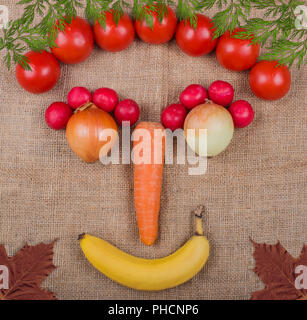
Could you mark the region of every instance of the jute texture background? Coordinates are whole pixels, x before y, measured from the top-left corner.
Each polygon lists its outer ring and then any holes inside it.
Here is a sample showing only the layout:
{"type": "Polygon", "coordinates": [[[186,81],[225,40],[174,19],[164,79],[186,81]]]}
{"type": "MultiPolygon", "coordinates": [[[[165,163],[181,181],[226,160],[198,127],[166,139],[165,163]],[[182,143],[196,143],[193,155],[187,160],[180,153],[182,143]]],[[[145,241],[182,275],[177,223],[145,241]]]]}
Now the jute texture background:
{"type": "MultiPolygon", "coordinates": [[[[174,41],[162,46],[151,46],[136,40],[129,49],[119,53],[106,53],[96,47],[87,62],[73,66],[62,65],[62,79],[52,91],[41,95],[33,95],[20,88],[15,79],[14,71],[10,72],[1,64],[0,153],[0,243],[4,244],[11,255],[27,242],[33,244],[59,239],[55,246],[55,263],[58,267],[43,285],[54,292],[59,299],[249,299],[251,292],[264,287],[252,270],[254,265],[252,256],[253,250],[250,237],[258,242],[276,243],[278,238],[293,256],[298,255],[307,238],[306,165],[307,137],[306,118],[307,92],[306,67],[299,71],[292,67],[292,91],[280,101],[266,102],[255,97],[249,89],[247,72],[236,73],[225,70],[218,64],[214,53],[200,58],[189,57],[180,51],[174,41]],[[180,91],[190,83],[200,83],[207,87],[218,78],[232,83],[236,91],[235,99],[247,99],[253,106],[256,114],[254,123],[249,128],[236,130],[231,146],[222,154],[209,160],[207,173],[202,176],[188,176],[187,165],[165,166],[159,237],[154,247],[146,247],[139,241],[133,205],[133,192],[132,165],[115,165],[105,166],[100,163],[86,164],[76,157],[67,145],[65,131],[55,132],[48,128],[44,120],[45,109],[54,101],[65,101],[68,91],[74,86],[85,86],[92,90],[103,86],[115,88],[122,98],[133,98],[141,105],[141,120],[159,121],[161,110],[170,103],[177,102],[180,91]],[[78,234],[86,232],[99,236],[131,254],[148,258],[161,257],[170,254],[188,239],[192,231],[191,209],[200,204],[206,205],[205,229],[212,246],[210,258],[204,269],[193,279],[180,287],[157,293],[138,292],[118,285],[97,272],[83,257],[77,241],[78,234]]],[[[10,17],[14,18],[22,13],[13,0],[9,2],[10,17]]],[[[206,14],[212,16],[213,11],[206,14]]]]}

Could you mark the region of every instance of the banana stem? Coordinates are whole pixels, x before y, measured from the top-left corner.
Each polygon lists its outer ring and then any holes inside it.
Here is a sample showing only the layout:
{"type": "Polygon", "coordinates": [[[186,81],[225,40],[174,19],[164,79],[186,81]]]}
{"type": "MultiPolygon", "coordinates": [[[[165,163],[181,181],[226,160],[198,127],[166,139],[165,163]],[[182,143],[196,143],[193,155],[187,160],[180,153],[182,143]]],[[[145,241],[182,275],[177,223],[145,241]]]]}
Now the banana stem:
{"type": "Polygon", "coordinates": [[[203,236],[204,234],[203,226],[202,215],[204,212],[204,206],[200,205],[194,210],[195,220],[195,234],[199,236],[203,236]]]}
{"type": "Polygon", "coordinates": [[[79,235],[78,238],[79,241],[83,239],[85,235],[85,233],[83,233],[79,235]]]}

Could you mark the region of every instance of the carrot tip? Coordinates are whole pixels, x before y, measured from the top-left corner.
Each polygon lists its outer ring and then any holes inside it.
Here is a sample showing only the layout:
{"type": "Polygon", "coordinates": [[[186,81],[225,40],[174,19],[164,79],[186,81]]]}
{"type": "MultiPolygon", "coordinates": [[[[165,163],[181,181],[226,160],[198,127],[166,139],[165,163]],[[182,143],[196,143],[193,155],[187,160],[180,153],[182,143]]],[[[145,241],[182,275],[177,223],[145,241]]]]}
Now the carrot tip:
{"type": "Polygon", "coordinates": [[[142,243],[148,246],[152,246],[154,244],[155,240],[156,239],[151,240],[145,239],[141,239],[142,243]]]}

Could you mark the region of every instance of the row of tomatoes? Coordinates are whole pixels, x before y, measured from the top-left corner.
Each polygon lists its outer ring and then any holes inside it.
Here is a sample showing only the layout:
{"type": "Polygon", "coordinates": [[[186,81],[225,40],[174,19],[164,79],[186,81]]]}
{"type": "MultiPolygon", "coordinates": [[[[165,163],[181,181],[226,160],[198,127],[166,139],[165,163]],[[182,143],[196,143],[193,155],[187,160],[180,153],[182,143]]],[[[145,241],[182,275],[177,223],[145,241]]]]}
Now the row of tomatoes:
{"type": "Polygon", "coordinates": [[[260,98],[271,100],[282,98],[290,89],[291,75],[286,66],[277,66],[277,62],[263,61],[257,63],[260,50],[259,44],[252,44],[250,39],[244,40],[232,38],[234,34],[244,29],[238,28],[232,33],[227,32],[218,39],[213,39],[214,27],[211,19],[201,14],[197,14],[197,28],[195,29],[187,22],[182,21],[177,24],[177,19],[173,10],[168,6],[168,12],[160,23],[157,12],[153,12],[153,27],[148,26],[146,21],[136,20],[134,24],[126,13],[119,20],[118,25],[114,21],[112,11],[106,12],[105,27],[97,21],[92,29],[87,21],[79,17],[74,18],[70,24],[66,25],[65,32],[60,31],[56,39],[57,47],[51,49],[52,54],[47,52],[38,53],[30,51],[27,55],[32,71],[25,70],[17,64],[16,77],[20,84],[27,90],[34,93],[40,93],[50,90],[57,82],[60,76],[60,66],[56,59],[64,63],[73,64],[86,60],[92,52],[94,41],[104,50],[114,52],[126,49],[134,39],[136,31],[140,39],[151,44],[161,44],[169,41],[175,36],[178,46],[188,55],[197,57],[207,54],[216,48],[216,56],[221,65],[229,70],[238,71],[247,70],[251,68],[249,80],[252,91],[260,98]]]}

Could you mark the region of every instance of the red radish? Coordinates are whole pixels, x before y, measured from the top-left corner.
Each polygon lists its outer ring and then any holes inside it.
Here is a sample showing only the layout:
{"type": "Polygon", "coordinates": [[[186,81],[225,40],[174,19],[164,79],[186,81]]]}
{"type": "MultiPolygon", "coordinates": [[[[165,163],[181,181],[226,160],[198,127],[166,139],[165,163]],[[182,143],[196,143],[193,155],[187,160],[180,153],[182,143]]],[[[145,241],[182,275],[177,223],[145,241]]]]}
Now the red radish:
{"type": "Polygon", "coordinates": [[[121,124],[125,121],[130,122],[130,126],[134,125],[138,120],[140,115],[140,109],[138,105],[135,101],[129,99],[125,99],[120,102],[115,109],[115,117],[118,123],[121,124]]]}
{"type": "Polygon", "coordinates": [[[74,109],[76,109],[80,107],[86,103],[92,101],[92,97],[91,93],[87,88],[83,87],[75,87],[71,89],[71,90],[68,94],[67,100],[69,105],[74,109]]]}
{"type": "Polygon", "coordinates": [[[173,131],[177,130],[175,129],[183,128],[184,122],[187,115],[187,111],[183,105],[179,104],[171,104],[162,111],[161,117],[161,121],[164,127],[169,129],[173,131]]]}
{"type": "Polygon", "coordinates": [[[253,121],[254,117],[254,112],[252,106],[247,101],[243,100],[238,100],[234,102],[233,102],[229,108],[230,109],[228,109],[232,116],[234,124],[236,128],[242,128],[247,126],[253,121]]]}
{"type": "Polygon", "coordinates": [[[180,96],[180,103],[188,109],[191,109],[205,102],[208,97],[207,90],[202,86],[197,84],[194,84],[190,85],[182,92],[180,96]]]}
{"type": "Polygon", "coordinates": [[[72,115],[72,110],[68,104],[61,102],[53,102],[47,109],[45,113],[45,119],[49,127],[55,130],[59,130],[65,128],[69,120],[72,115]]]}
{"type": "Polygon", "coordinates": [[[93,95],[93,103],[99,108],[107,112],[112,112],[115,108],[117,105],[119,100],[118,98],[118,94],[113,89],[107,88],[100,88],[95,91],[93,95]]]}
{"type": "Polygon", "coordinates": [[[219,80],[214,82],[210,85],[210,86],[208,90],[209,95],[209,99],[213,102],[219,105],[221,105],[225,107],[229,105],[233,100],[234,94],[234,90],[231,84],[227,82],[219,80]]]}

